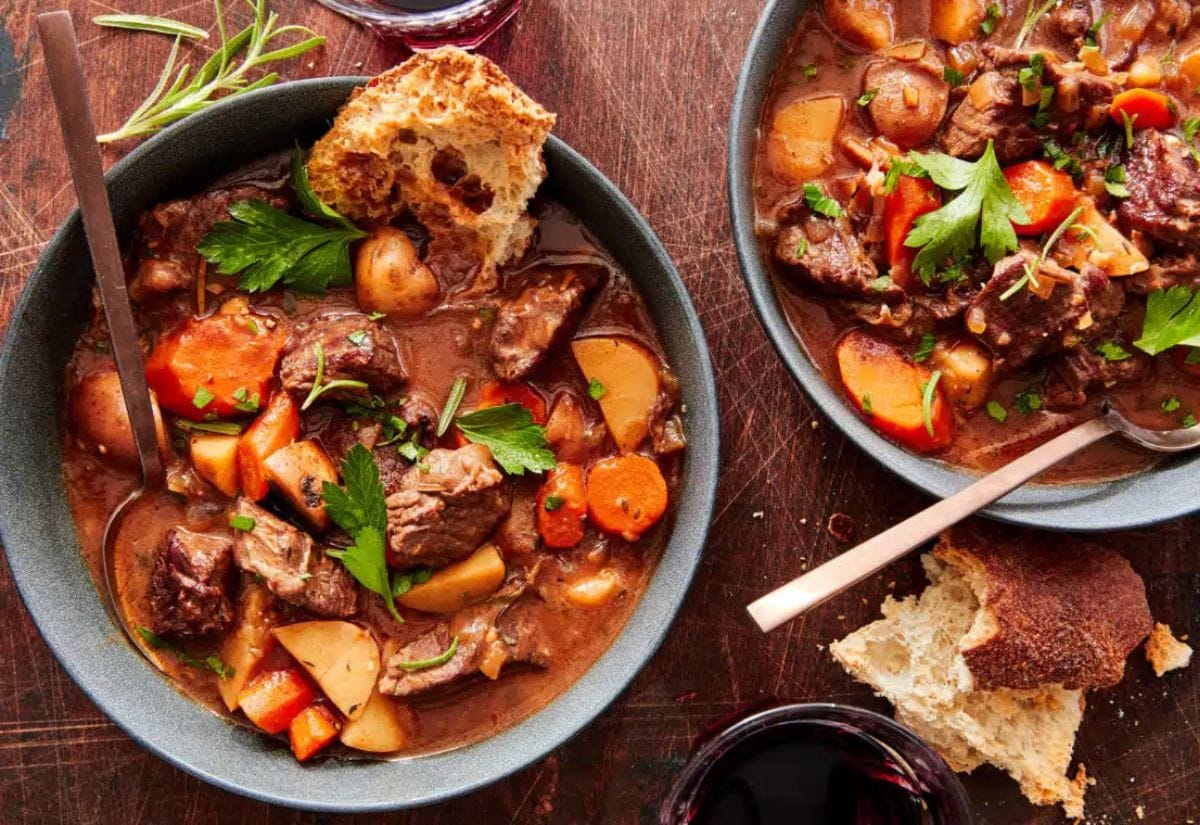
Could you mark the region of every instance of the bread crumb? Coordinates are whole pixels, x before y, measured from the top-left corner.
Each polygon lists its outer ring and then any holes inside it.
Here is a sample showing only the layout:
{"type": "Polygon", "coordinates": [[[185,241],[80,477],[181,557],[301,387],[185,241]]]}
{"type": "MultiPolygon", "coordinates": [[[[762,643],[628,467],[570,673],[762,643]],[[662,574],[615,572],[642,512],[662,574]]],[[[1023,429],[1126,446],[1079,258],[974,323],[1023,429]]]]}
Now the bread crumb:
{"type": "Polygon", "coordinates": [[[751,514],[752,519],[764,519],[764,511],[759,510],[755,511],[751,514]]]}
{"type": "Polygon", "coordinates": [[[1170,671],[1187,667],[1190,662],[1193,651],[1191,647],[1175,638],[1169,626],[1163,623],[1155,623],[1150,635],[1144,646],[1146,657],[1158,678],[1170,671]]]}
{"type": "Polygon", "coordinates": [[[1139,820],[1144,820],[1145,816],[1144,806],[1138,805],[1135,809],[1135,814],[1139,820]]]}

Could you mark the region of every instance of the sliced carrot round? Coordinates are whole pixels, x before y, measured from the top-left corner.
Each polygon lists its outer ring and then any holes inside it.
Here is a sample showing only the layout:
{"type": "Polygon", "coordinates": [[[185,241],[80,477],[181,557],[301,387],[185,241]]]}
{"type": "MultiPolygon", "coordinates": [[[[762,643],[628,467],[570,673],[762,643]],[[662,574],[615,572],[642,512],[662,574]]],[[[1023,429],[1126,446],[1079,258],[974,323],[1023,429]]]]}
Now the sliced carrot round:
{"type": "Polygon", "coordinates": [[[1079,196],[1071,176],[1054,168],[1051,164],[1040,160],[1032,160],[1006,167],[1004,175],[1015,197],[1025,210],[1030,222],[1024,224],[1013,224],[1016,234],[1023,236],[1035,236],[1052,231],[1060,225],[1074,209],[1079,196]]]}
{"type": "Polygon", "coordinates": [[[587,475],[587,497],[589,514],[594,524],[606,532],[617,534],[632,542],[661,519],[667,507],[668,493],[666,482],[656,462],[642,455],[629,454],[603,459],[591,467],[587,475]]]}
{"type": "Polygon", "coordinates": [[[1109,109],[1111,119],[1123,127],[1128,119],[1133,129],[1138,130],[1148,128],[1164,129],[1174,125],[1177,114],[1177,108],[1171,99],[1164,93],[1144,88],[1133,88],[1115,95],[1109,109]]]}
{"type": "Polygon", "coordinates": [[[584,522],[587,512],[587,503],[582,469],[578,465],[560,462],[555,469],[549,472],[537,496],[536,510],[538,529],[547,547],[565,549],[576,546],[584,537],[584,522]]]}

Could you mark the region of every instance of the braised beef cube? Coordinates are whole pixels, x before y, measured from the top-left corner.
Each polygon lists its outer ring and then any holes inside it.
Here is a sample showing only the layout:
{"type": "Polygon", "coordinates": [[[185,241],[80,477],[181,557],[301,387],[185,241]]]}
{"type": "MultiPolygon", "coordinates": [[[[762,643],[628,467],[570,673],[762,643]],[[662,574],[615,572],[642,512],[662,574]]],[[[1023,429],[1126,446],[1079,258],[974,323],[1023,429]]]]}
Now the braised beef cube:
{"type": "Polygon", "coordinates": [[[1049,28],[1057,35],[1077,48],[1083,44],[1083,40],[1093,22],[1093,13],[1089,0],[1063,0],[1049,14],[1047,18],[1049,28]]]}
{"type": "Polygon", "coordinates": [[[978,76],[972,83],[966,94],[950,116],[941,136],[942,145],[947,153],[960,158],[975,159],[982,155],[989,140],[993,142],[996,155],[1002,165],[1041,155],[1043,139],[1032,125],[1035,109],[1024,106],[1022,98],[1022,89],[1015,71],[988,71],[978,76]]]}
{"type": "MultiPolygon", "coordinates": [[[[280,367],[280,380],[286,390],[302,398],[312,390],[318,367],[318,350],[323,356],[323,385],[338,380],[364,381],[376,393],[385,393],[399,387],[404,381],[406,376],[394,338],[388,331],[360,312],[323,316],[299,323],[292,330],[280,367]]],[[[363,396],[363,389],[331,392],[335,396],[363,396]]]]}
{"type": "Polygon", "coordinates": [[[1200,259],[1195,252],[1177,255],[1158,255],[1150,260],[1149,268],[1145,271],[1120,279],[1125,291],[1132,294],[1145,295],[1158,290],[1167,290],[1180,284],[1194,290],[1200,283],[1200,259]]]}
{"type": "Polygon", "coordinates": [[[239,568],[260,578],[271,592],[283,600],[322,616],[347,617],[355,612],[357,600],[357,585],[341,563],[325,555],[307,533],[277,517],[245,498],[239,498],[231,515],[253,519],[253,529],[236,531],[233,547],[234,560],[239,568]]]}
{"type": "Polygon", "coordinates": [[[191,638],[222,634],[229,630],[235,618],[235,611],[229,597],[232,543],[229,537],[194,532],[182,527],[174,527],[167,534],[157,554],[149,588],[153,630],[160,635],[191,638]]]}
{"type": "Polygon", "coordinates": [[[804,207],[785,210],[785,220],[790,222],[782,228],[774,244],[774,258],[786,267],[785,272],[794,279],[826,294],[850,298],[861,298],[872,302],[900,303],[905,294],[899,286],[889,281],[879,281],[880,272],[865,251],[859,238],[845,217],[833,219],[814,214],[804,207]]]}
{"type": "Polygon", "coordinates": [[[1144,383],[1154,375],[1153,359],[1126,343],[1122,343],[1121,347],[1129,356],[1120,356],[1118,360],[1110,360],[1091,346],[1078,345],[1050,359],[1044,397],[1048,406],[1061,409],[1082,407],[1087,401],[1089,392],[1102,387],[1109,388],[1119,385],[1144,383]]]}
{"type": "Polygon", "coordinates": [[[142,215],[139,225],[142,243],[142,249],[135,276],[129,286],[130,297],[137,302],[144,302],[157,296],[194,287],[202,258],[194,248],[218,221],[229,220],[228,210],[229,204],[249,200],[261,200],[279,208],[285,208],[288,202],[285,197],[256,186],[238,186],[203,193],[195,197],[163,202],[142,215]]]}
{"type": "MultiPolygon", "coordinates": [[[[338,409],[326,406],[319,409],[322,419],[312,432],[334,464],[339,467],[351,449],[357,444],[362,444],[367,450],[372,450],[386,494],[399,490],[399,481],[408,468],[398,452],[395,443],[385,444],[383,425],[376,419],[350,416],[338,409]]],[[[313,418],[306,415],[306,421],[313,418]]]]}
{"type": "Polygon", "coordinates": [[[1112,294],[1107,276],[1098,268],[1088,265],[1079,273],[1064,269],[1049,261],[1043,261],[1036,277],[1054,283],[1049,296],[1043,299],[1025,284],[1006,298],[1002,297],[1022,279],[1035,260],[1032,254],[1018,253],[996,262],[992,277],[972,300],[965,316],[966,327],[992,349],[997,370],[1017,371],[1041,354],[1070,347],[1083,338],[1096,321],[1092,312],[1109,310],[1112,294]]]}
{"type": "Polygon", "coordinates": [[[384,664],[384,671],[378,687],[381,693],[402,697],[417,696],[456,683],[478,671],[477,653],[479,646],[475,641],[462,642],[452,658],[443,665],[414,670],[404,669],[401,664],[433,659],[443,654],[453,644],[448,621],[437,625],[413,641],[399,648],[384,664]]]}
{"type": "Polygon", "coordinates": [[[1156,241],[1194,251],[1200,250],[1200,172],[1182,140],[1154,129],[1139,130],[1125,162],[1126,181],[1129,197],[1123,200],[1118,209],[1119,221],[1128,230],[1138,230],[1156,241]]]}
{"type": "Polygon", "coordinates": [[[505,381],[518,381],[529,375],[541,362],[551,348],[571,334],[590,296],[601,280],[592,268],[571,268],[544,269],[517,286],[515,294],[501,298],[497,305],[491,340],[492,366],[497,375],[505,381]]]}
{"type": "Polygon", "coordinates": [[[511,506],[508,513],[495,530],[493,541],[505,557],[527,555],[535,552],[538,548],[539,538],[536,515],[537,494],[542,479],[535,477],[525,477],[516,480],[514,485],[511,506]]]}
{"type": "Polygon", "coordinates": [[[389,563],[397,567],[427,566],[440,567],[468,557],[488,537],[510,507],[510,488],[494,463],[487,448],[479,445],[470,445],[454,450],[434,449],[417,465],[410,468],[400,480],[400,489],[387,497],[389,563]]]}

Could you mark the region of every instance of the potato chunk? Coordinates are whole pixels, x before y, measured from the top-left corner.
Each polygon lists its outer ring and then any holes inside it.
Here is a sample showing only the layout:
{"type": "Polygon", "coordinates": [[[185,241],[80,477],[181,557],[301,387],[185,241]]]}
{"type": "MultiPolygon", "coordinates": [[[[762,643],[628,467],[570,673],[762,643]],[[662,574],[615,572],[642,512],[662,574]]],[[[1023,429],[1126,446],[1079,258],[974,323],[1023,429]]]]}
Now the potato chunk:
{"type": "Polygon", "coordinates": [[[833,32],[855,46],[875,51],[883,50],[892,44],[895,30],[894,11],[891,0],[825,0],[824,7],[826,18],[833,32]]]}
{"type": "Polygon", "coordinates": [[[292,443],[272,453],[264,462],[268,479],[289,501],[297,513],[316,529],[324,529],[329,522],[322,495],[324,482],[337,483],[338,475],[331,461],[321,447],[311,440],[305,440],[292,443]]]}
{"type": "Polygon", "coordinates": [[[191,461],[197,473],[227,496],[236,497],[240,489],[239,473],[237,462],[237,451],[240,437],[236,435],[193,433],[189,439],[189,452],[191,461]]]}
{"type": "Polygon", "coordinates": [[[929,365],[942,372],[941,385],[952,402],[958,406],[968,410],[977,408],[985,402],[991,388],[993,373],[993,364],[989,353],[978,343],[964,338],[938,342],[931,355],[929,365]]]}
{"type": "Polygon", "coordinates": [[[932,0],[930,32],[934,37],[955,45],[978,39],[979,27],[986,15],[987,0],[932,0]]]}
{"type": "Polygon", "coordinates": [[[766,156],[771,169],[775,174],[794,183],[802,183],[820,175],[833,164],[833,141],[842,122],[846,103],[841,95],[827,95],[794,101],[777,110],[767,135],[766,156]]]}
{"type": "Polygon", "coordinates": [[[330,620],[302,622],[273,629],[274,637],[305,669],[333,704],[350,719],[356,719],[364,713],[368,699],[373,694],[380,671],[380,655],[378,645],[368,631],[350,622],[330,620]]]}
{"type": "Polygon", "coordinates": [[[404,724],[400,720],[395,702],[392,698],[373,690],[367,700],[365,707],[357,717],[346,722],[339,737],[342,744],[361,751],[376,753],[389,753],[401,749],[408,739],[404,724]]]}
{"type": "Polygon", "coordinates": [[[660,391],[659,359],[642,346],[628,339],[613,337],[581,338],[571,343],[572,352],[579,367],[594,389],[590,390],[597,399],[606,423],[621,452],[631,452],[639,446],[649,432],[650,419],[660,391]]]}
{"type": "Polygon", "coordinates": [[[503,582],[506,574],[506,567],[495,545],[489,543],[482,546],[472,555],[464,560],[438,570],[425,582],[414,586],[408,592],[397,597],[397,601],[406,607],[432,613],[451,613],[483,599],[495,592],[503,582]]]}
{"type": "Polygon", "coordinates": [[[245,585],[240,598],[238,622],[233,631],[225,638],[219,649],[220,658],[233,673],[229,677],[218,681],[218,690],[229,711],[238,710],[238,697],[257,667],[273,646],[268,607],[271,598],[265,588],[253,583],[245,585]]]}

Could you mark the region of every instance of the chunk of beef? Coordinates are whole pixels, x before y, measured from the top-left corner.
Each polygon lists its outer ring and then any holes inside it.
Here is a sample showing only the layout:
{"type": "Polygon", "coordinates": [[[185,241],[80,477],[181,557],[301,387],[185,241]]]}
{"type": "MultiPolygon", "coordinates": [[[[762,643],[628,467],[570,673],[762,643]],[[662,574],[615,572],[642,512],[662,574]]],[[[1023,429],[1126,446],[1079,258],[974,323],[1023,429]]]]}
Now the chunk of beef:
{"type": "Polygon", "coordinates": [[[494,463],[486,447],[473,444],[454,450],[440,448],[431,451],[420,465],[410,468],[400,480],[400,489],[387,497],[389,561],[395,567],[427,566],[440,567],[468,557],[486,539],[509,509],[510,499],[509,486],[494,463]]]}
{"type": "Polygon", "coordinates": [[[1139,131],[1125,162],[1126,184],[1130,194],[1119,206],[1118,215],[1124,228],[1138,230],[1157,241],[1193,251],[1200,250],[1200,172],[1180,139],[1152,128],[1139,131]]]}
{"type": "Polygon", "coordinates": [[[541,479],[534,477],[524,477],[516,480],[513,491],[511,506],[507,515],[496,529],[493,540],[505,557],[526,555],[536,552],[540,540],[536,522],[536,501],[541,479]]]}
{"type": "Polygon", "coordinates": [[[143,302],[160,295],[194,287],[201,258],[195,247],[216,222],[228,219],[229,204],[249,200],[262,200],[282,209],[288,204],[285,197],[256,186],[242,185],[203,193],[194,197],[161,203],[142,215],[139,224],[142,246],[135,276],[129,287],[130,297],[137,302],[143,302]]]}
{"type": "Polygon", "coordinates": [[[1049,29],[1063,40],[1073,45],[1076,49],[1083,44],[1083,39],[1093,23],[1093,14],[1090,0],[1063,0],[1048,14],[1047,21],[1049,29]]]}
{"type": "Polygon", "coordinates": [[[237,530],[233,547],[234,560],[240,569],[260,577],[270,591],[283,600],[322,616],[347,617],[355,612],[357,600],[357,586],[342,564],[326,556],[307,533],[284,521],[245,498],[239,498],[232,514],[254,520],[253,528],[247,531],[237,530]]]}
{"type": "Polygon", "coordinates": [[[373,453],[386,494],[400,490],[400,479],[410,466],[403,461],[394,444],[384,444],[384,429],[380,421],[373,418],[353,418],[336,407],[319,405],[305,414],[305,432],[314,436],[334,464],[339,467],[351,449],[358,443],[373,453]]]}
{"type": "Polygon", "coordinates": [[[1112,294],[1107,276],[1097,268],[1087,264],[1080,274],[1065,269],[1045,260],[1037,273],[1038,278],[1054,284],[1047,298],[1042,298],[1026,286],[1002,301],[1002,296],[1025,276],[1027,267],[1032,266],[1036,256],[1029,253],[1018,253],[996,262],[992,277],[972,300],[965,316],[966,327],[989,346],[995,356],[997,370],[1018,370],[1043,353],[1073,346],[1095,322],[1094,312],[1109,311],[1112,294]]]}
{"type": "Polygon", "coordinates": [[[459,682],[477,673],[485,663],[495,671],[509,663],[527,663],[543,668],[550,664],[552,653],[543,624],[546,617],[542,603],[532,595],[522,595],[527,585],[525,581],[519,580],[508,584],[487,601],[460,610],[448,621],[439,623],[411,642],[401,647],[386,660],[379,684],[379,692],[400,697],[418,696],[459,682]],[[417,670],[406,670],[401,664],[436,657],[447,650],[452,641],[451,626],[459,637],[459,646],[452,658],[443,665],[417,670]]]}
{"type": "Polygon", "coordinates": [[[1127,293],[1145,295],[1157,290],[1167,290],[1174,286],[1182,285],[1194,290],[1200,283],[1200,257],[1195,253],[1160,256],[1151,259],[1148,270],[1120,279],[1127,293]]]}
{"type": "MultiPolygon", "coordinates": [[[[386,393],[401,385],[406,376],[394,338],[387,330],[362,313],[322,315],[299,323],[292,329],[280,366],[280,380],[285,389],[301,398],[311,391],[318,368],[318,348],[323,356],[323,384],[338,380],[363,381],[375,392],[386,393]]],[[[361,395],[360,389],[349,393],[361,395]]]]}
{"type": "Polygon", "coordinates": [[[184,638],[193,638],[225,633],[231,627],[236,615],[229,597],[232,550],[232,541],[226,536],[199,533],[177,526],[168,532],[157,554],[149,586],[153,630],[160,635],[184,638]]]}
{"type": "Polygon", "coordinates": [[[519,283],[514,294],[501,298],[496,307],[496,316],[491,338],[492,366],[498,376],[505,381],[518,381],[530,374],[541,362],[553,345],[572,332],[588,299],[601,280],[594,269],[569,267],[541,270],[519,283]]]}
{"type": "Polygon", "coordinates": [[[1078,345],[1052,357],[1048,366],[1048,374],[1044,396],[1048,406],[1056,408],[1079,408],[1087,402],[1089,392],[1100,387],[1108,388],[1121,384],[1143,383],[1152,377],[1154,370],[1153,359],[1126,343],[1122,346],[1131,355],[1121,360],[1109,360],[1087,345],[1078,345]]]}
{"type": "Polygon", "coordinates": [[[859,238],[845,217],[833,219],[813,214],[802,202],[783,209],[782,218],[785,224],[777,236],[774,245],[774,258],[786,267],[785,272],[793,278],[821,292],[847,298],[860,298],[873,303],[897,303],[903,300],[904,292],[898,285],[888,282],[881,284],[877,280],[880,274],[875,264],[865,251],[859,238]]]}
{"type": "Polygon", "coordinates": [[[941,136],[942,145],[946,152],[956,157],[974,159],[982,155],[989,140],[993,141],[995,152],[1001,164],[1013,163],[1040,154],[1043,138],[1032,125],[1033,112],[1022,103],[1022,91],[1016,72],[987,71],[980,75],[973,81],[966,94],[951,115],[941,136]]]}

